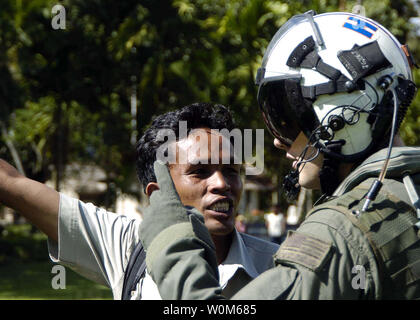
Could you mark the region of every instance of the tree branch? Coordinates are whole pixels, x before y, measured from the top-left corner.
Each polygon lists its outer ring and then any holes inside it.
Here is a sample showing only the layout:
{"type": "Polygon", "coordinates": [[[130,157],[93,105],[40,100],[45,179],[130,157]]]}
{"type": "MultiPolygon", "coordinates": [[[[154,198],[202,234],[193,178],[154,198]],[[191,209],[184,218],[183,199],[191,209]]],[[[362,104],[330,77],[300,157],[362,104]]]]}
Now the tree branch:
{"type": "Polygon", "coordinates": [[[25,176],[25,174],[20,157],[13,143],[13,142],[8,133],[5,125],[4,122],[0,120],[0,125],[1,133],[4,139],[6,144],[10,151],[14,162],[17,169],[21,174],[25,176]]]}

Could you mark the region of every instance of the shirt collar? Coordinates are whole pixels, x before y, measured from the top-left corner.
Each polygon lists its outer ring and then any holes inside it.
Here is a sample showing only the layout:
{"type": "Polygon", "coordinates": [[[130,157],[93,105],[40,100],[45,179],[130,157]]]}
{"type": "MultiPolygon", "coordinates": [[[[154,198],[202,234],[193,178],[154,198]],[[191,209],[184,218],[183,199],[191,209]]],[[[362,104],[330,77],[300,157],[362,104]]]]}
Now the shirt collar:
{"type": "Polygon", "coordinates": [[[227,282],[231,279],[239,268],[242,268],[250,277],[255,278],[259,275],[250,256],[240,233],[234,228],[233,240],[226,258],[219,266],[220,284],[221,282],[222,287],[226,286],[227,282]]]}

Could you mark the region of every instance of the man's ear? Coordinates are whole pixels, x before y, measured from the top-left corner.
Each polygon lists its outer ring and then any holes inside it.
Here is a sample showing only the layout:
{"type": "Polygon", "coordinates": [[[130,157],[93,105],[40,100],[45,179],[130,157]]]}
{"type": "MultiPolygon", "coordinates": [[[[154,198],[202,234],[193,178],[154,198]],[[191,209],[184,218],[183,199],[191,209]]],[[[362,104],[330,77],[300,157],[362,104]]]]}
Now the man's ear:
{"type": "Polygon", "coordinates": [[[147,184],[145,192],[148,197],[150,197],[153,191],[158,190],[159,190],[159,187],[157,182],[151,182],[147,184]]]}

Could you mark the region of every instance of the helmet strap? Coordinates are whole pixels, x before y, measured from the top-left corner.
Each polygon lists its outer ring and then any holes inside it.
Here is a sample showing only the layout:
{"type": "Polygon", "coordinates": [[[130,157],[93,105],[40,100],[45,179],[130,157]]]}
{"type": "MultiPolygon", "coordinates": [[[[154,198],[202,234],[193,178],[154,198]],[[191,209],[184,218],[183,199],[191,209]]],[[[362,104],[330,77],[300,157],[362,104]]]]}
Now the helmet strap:
{"type": "Polygon", "coordinates": [[[309,36],[298,45],[292,52],[288,58],[286,65],[293,68],[305,68],[315,70],[330,79],[330,81],[316,85],[310,86],[302,86],[301,88],[303,97],[313,102],[318,96],[326,94],[331,94],[343,92],[351,92],[357,89],[364,90],[364,83],[360,81],[352,81],[342,74],[341,71],[324,62],[316,50],[315,46],[315,42],[312,36],[309,36]]]}
{"type": "MultiPolygon", "coordinates": [[[[323,153],[324,158],[323,162],[323,166],[319,172],[319,176],[321,188],[322,193],[327,194],[325,195],[331,196],[340,183],[338,171],[340,162],[330,156],[330,153],[323,153]]],[[[340,154],[343,143],[339,140],[340,141],[333,141],[329,142],[326,148],[336,154],[340,154]]]]}
{"type": "Polygon", "coordinates": [[[337,56],[340,61],[351,75],[353,79],[352,81],[355,83],[360,79],[392,66],[392,65],[387,59],[382,52],[377,41],[376,40],[360,46],[359,47],[356,43],[351,50],[340,51],[337,56]]]}

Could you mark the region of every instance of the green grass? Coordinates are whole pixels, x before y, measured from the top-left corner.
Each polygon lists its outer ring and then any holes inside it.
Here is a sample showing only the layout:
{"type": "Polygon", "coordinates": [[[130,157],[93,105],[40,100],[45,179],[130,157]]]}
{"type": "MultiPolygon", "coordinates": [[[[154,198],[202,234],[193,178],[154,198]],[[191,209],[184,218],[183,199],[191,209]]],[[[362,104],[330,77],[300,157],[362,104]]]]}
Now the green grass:
{"type": "Polygon", "coordinates": [[[8,226],[6,230],[1,233],[0,238],[0,300],[14,300],[18,299],[23,300],[32,299],[41,300],[52,299],[56,300],[107,299],[112,299],[112,294],[110,289],[80,276],[66,266],[65,271],[65,289],[52,289],[52,280],[57,274],[51,272],[54,264],[49,260],[47,246],[47,239],[45,235],[39,232],[31,232],[31,225],[18,225],[16,226],[8,226]]]}
{"type": "Polygon", "coordinates": [[[65,289],[53,289],[51,284],[53,277],[57,275],[50,272],[54,264],[47,261],[43,262],[35,261],[26,263],[18,262],[0,266],[0,300],[31,299],[43,300],[48,299],[60,300],[62,299],[71,300],[75,299],[79,300],[84,299],[112,299],[111,289],[95,283],[80,276],[68,268],[65,268],[66,272],[65,277],[65,289]]]}

